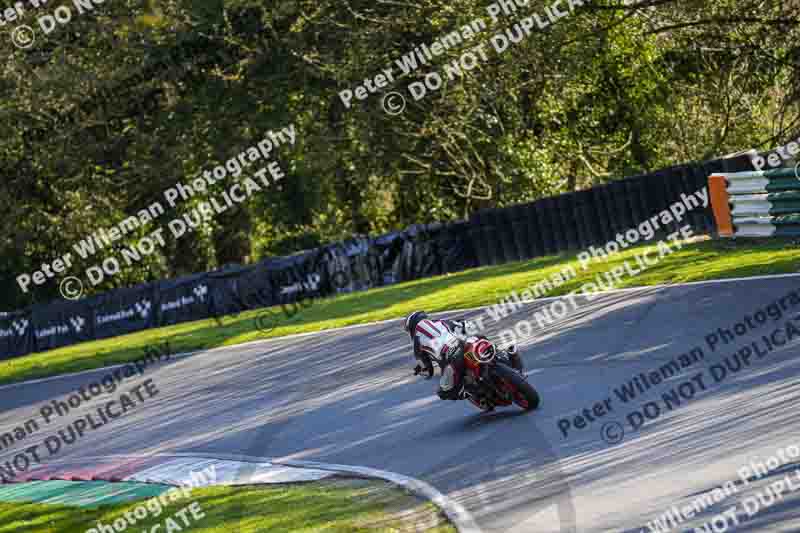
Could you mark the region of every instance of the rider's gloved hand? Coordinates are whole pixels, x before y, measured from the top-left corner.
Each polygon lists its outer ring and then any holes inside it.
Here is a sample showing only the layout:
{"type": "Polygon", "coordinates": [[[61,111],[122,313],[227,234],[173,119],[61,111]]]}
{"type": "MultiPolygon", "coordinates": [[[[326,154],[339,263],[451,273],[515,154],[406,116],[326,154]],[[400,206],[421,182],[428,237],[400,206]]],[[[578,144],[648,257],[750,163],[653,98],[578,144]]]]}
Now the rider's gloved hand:
{"type": "Polygon", "coordinates": [[[520,372],[524,372],[524,366],[515,345],[511,345],[506,348],[506,353],[508,354],[512,367],[516,370],[520,372]]]}
{"type": "Polygon", "coordinates": [[[432,379],[434,371],[432,366],[428,362],[428,366],[423,366],[418,363],[414,369],[414,375],[416,376],[422,374],[426,375],[426,379],[432,379]]]}

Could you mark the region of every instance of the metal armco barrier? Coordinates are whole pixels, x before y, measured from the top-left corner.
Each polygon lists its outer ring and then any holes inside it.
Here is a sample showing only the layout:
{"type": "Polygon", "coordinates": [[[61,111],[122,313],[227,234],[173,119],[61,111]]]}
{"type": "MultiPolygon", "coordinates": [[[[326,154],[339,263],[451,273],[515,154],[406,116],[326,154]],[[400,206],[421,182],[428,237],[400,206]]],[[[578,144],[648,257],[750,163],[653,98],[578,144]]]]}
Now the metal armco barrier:
{"type": "Polygon", "coordinates": [[[708,180],[714,217],[719,235],[725,237],[738,237],[800,236],[800,181],[795,168],[782,168],[768,171],[752,171],[732,173],[718,173],[710,175],[708,180]]]}

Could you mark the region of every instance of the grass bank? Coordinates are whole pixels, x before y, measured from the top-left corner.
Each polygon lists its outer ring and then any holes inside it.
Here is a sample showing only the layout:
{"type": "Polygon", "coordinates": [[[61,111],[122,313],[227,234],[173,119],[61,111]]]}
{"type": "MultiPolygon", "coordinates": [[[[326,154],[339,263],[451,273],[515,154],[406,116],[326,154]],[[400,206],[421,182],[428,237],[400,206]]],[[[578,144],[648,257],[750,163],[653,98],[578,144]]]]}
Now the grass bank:
{"type": "Polygon", "coordinates": [[[275,532],[309,533],[323,531],[329,533],[418,531],[417,525],[430,533],[457,533],[431,504],[422,502],[383,482],[337,480],[306,484],[282,486],[216,487],[193,490],[189,498],[172,502],[157,515],[153,511],[138,521],[132,511],[145,503],[138,502],[89,508],[41,504],[0,503],[0,533],[86,533],[100,523],[109,526],[129,512],[135,522],[124,531],[151,531],[156,524],[160,524],[159,532],[186,530],[201,533],[236,533],[275,532]],[[183,517],[175,515],[196,502],[196,507],[183,512],[183,517]],[[166,522],[169,518],[177,524],[178,529],[166,522]]]}
{"type": "MultiPolygon", "coordinates": [[[[607,262],[595,261],[585,270],[580,268],[575,254],[565,254],[471,270],[315,301],[289,318],[280,308],[256,310],[225,318],[220,322],[210,319],[150,330],[106,340],[89,342],[9,360],[0,365],[0,384],[83,370],[136,360],[148,347],[161,346],[166,340],[175,353],[237,344],[255,340],[401,317],[417,308],[431,312],[493,304],[513,290],[520,290],[570,265],[575,267],[579,275],[551,291],[548,296],[565,294],[649,248],[640,246],[623,251],[607,262]]],[[[763,275],[800,272],[800,248],[789,239],[741,240],[707,240],[685,244],[638,275],[625,277],[615,287],[622,288],[763,275]]]]}

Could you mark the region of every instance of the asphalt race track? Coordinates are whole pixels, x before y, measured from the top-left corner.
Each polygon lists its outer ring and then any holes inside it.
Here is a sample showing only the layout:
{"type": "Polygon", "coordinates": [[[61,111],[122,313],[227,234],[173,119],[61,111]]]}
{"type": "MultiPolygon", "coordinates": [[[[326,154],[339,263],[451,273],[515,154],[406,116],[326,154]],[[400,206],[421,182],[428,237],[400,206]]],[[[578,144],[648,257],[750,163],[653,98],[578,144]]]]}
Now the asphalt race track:
{"type": "MultiPolygon", "coordinates": [[[[594,299],[520,348],[531,380],[544,399],[540,410],[528,415],[515,408],[483,415],[466,402],[441,402],[434,394],[436,383],[413,376],[409,342],[398,322],[263,342],[197,354],[147,371],[160,394],[59,453],[57,459],[116,454],[145,454],[170,452],[227,453],[352,465],[386,470],[423,480],[465,507],[485,532],[530,531],[649,531],[647,523],[670,509],[734,480],[738,491],[674,530],[684,531],[701,525],[799,467],[797,458],[759,479],[740,480],[739,470],[757,458],[766,459],[787,446],[800,444],[798,337],[762,357],[753,354],[744,368],[715,382],[711,368],[752,342],[758,342],[800,314],[800,305],[711,351],[705,339],[719,328],[729,328],[800,287],[800,276],[622,291],[594,299]],[[641,373],[648,374],[698,346],[705,357],[625,403],[613,391],[641,373]],[[558,424],[607,399],[610,411],[562,434],[558,424]],[[662,412],[635,429],[627,418],[632,411],[642,412],[647,401],[659,406],[662,412]],[[663,397],[674,388],[682,393],[680,404],[667,411],[663,397]]],[[[101,371],[0,389],[0,428],[4,433],[28,420],[44,404],[106,373],[101,371]]],[[[800,521],[797,493],[788,490],[778,500],[747,518],[738,504],[740,525],[729,531],[799,531],[800,521]]],[[[487,331],[490,337],[546,303],[536,303],[487,331]]],[[[0,463],[39,440],[36,435],[0,451],[0,463]]],[[[471,318],[483,312],[474,311],[458,315],[471,318]]]]}

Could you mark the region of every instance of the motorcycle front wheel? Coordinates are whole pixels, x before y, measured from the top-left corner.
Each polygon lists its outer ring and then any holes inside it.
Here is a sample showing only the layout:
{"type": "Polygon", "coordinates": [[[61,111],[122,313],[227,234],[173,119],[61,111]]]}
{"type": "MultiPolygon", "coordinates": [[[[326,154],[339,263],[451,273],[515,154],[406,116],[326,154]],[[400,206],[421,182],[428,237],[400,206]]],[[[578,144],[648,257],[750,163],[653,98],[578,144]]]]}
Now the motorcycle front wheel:
{"type": "Polygon", "coordinates": [[[511,393],[515,404],[527,411],[535,410],[540,405],[540,397],[536,390],[521,376],[511,368],[503,364],[498,364],[493,367],[492,371],[494,375],[504,388],[511,393]]]}

